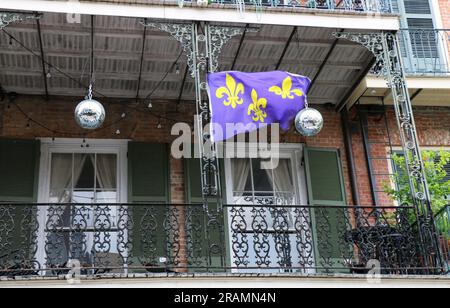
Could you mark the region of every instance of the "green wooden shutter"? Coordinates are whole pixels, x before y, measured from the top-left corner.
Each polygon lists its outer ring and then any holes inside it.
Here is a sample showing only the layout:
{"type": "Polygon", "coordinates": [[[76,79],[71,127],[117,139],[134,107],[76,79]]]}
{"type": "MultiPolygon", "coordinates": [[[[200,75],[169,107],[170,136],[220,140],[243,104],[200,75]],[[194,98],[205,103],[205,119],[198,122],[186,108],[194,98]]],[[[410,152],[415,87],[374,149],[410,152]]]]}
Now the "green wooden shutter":
{"type": "Polygon", "coordinates": [[[130,142],[128,146],[129,198],[129,202],[135,204],[131,210],[133,222],[133,229],[130,235],[131,241],[133,245],[132,254],[132,263],[135,265],[156,266],[160,266],[159,257],[170,257],[168,250],[167,240],[168,233],[165,229],[165,225],[166,216],[170,201],[170,188],[169,178],[170,171],[168,146],[165,144],[158,144],[138,142],[130,142]],[[141,206],[135,205],[141,203],[141,206]]]}
{"type": "MultiPolygon", "coordinates": [[[[226,254],[227,246],[225,241],[226,223],[223,216],[223,210],[217,220],[218,224],[208,224],[208,220],[201,206],[190,205],[188,209],[191,219],[190,223],[196,225],[196,228],[193,228],[191,236],[191,242],[196,243],[192,247],[192,260],[190,260],[194,265],[197,261],[203,267],[212,270],[223,271],[223,267],[227,259],[226,254]],[[217,251],[211,248],[219,248],[217,251]]],[[[185,177],[185,188],[186,202],[189,204],[203,204],[201,181],[200,159],[184,159],[185,177]]],[[[226,192],[225,189],[224,164],[223,160],[219,161],[221,173],[222,195],[225,201],[226,192]]],[[[211,200],[209,207],[213,214],[217,208],[217,203],[211,200]]]]}
{"type": "Polygon", "coordinates": [[[37,219],[37,207],[31,204],[37,201],[37,192],[38,172],[40,148],[40,142],[36,140],[22,140],[0,139],[0,202],[5,203],[25,203],[23,204],[10,204],[0,205],[1,220],[4,225],[0,229],[0,238],[2,239],[0,255],[0,267],[7,268],[16,264],[24,266],[22,262],[31,259],[35,249],[35,244],[32,239],[35,235],[37,219]]]}
{"type": "Polygon", "coordinates": [[[130,142],[128,146],[129,176],[129,198],[130,202],[165,203],[170,203],[169,176],[170,172],[169,167],[169,156],[167,144],[158,144],[138,142],[130,142]]]}
{"type": "Polygon", "coordinates": [[[37,185],[38,175],[37,177],[40,148],[40,142],[37,140],[22,140],[0,139],[0,201],[7,202],[11,201],[16,202],[27,202],[31,203],[37,201],[37,185]]]}
{"type": "Polygon", "coordinates": [[[344,257],[349,255],[350,245],[345,242],[345,238],[348,222],[347,218],[345,190],[340,157],[338,149],[305,148],[305,162],[307,179],[309,203],[314,206],[312,213],[313,230],[315,242],[315,250],[316,266],[320,268],[324,271],[331,271],[334,269],[345,267],[342,261],[344,257]]]}

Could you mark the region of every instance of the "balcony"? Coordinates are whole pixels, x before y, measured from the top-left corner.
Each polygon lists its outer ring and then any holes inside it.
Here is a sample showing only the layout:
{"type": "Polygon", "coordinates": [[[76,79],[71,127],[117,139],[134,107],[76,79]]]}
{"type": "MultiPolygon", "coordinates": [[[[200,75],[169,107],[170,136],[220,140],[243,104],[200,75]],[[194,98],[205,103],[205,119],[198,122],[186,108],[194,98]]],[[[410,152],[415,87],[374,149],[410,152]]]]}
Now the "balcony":
{"type": "Polygon", "coordinates": [[[413,76],[443,76],[450,74],[449,56],[450,38],[450,30],[445,30],[409,29],[404,29],[399,32],[399,39],[401,44],[402,52],[406,73],[413,76]]]}
{"type": "MultiPolygon", "coordinates": [[[[388,13],[392,13],[392,4],[391,0],[211,0],[210,4],[233,5],[239,7],[256,7],[262,8],[266,7],[277,8],[294,8],[317,9],[332,11],[348,11],[365,12],[388,13]]],[[[184,1],[188,3],[194,3],[198,1],[184,1]]]]}
{"type": "Polygon", "coordinates": [[[342,273],[365,274],[374,268],[384,274],[434,274],[441,271],[434,267],[432,258],[423,256],[415,224],[410,223],[414,210],[409,207],[376,208],[372,207],[293,206],[235,205],[224,206],[223,211],[205,210],[202,205],[113,204],[1,204],[0,210],[0,277],[7,279],[32,276],[57,277],[67,274],[70,268],[79,264],[81,275],[87,277],[124,277],[150,276],[155,273],[261,273],[265,274],[286,273],[301,275],[342,273]]]}

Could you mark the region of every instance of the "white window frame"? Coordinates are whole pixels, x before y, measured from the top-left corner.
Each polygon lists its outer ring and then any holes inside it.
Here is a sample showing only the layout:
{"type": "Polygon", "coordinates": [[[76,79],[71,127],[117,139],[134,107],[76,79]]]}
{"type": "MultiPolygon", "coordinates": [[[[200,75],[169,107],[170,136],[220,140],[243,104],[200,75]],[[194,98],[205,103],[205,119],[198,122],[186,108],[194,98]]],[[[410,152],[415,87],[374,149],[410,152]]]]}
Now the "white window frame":
{"type": "MultiPolygon", "coordinates": [[[[306,176],[305,169],[303,163],[303,154],[304,144],[280,144],[279,147],[280,159],[290,159],[293,163],[292,168],[293,168],[292,172],[293,176],[295,191],[296,194],[299,198],[299,205],[306,205],[308,201],[307,195],[306,176]]],[[[227,204],[233,204],[233,187],[231,162],[231,158],[225,158],[225,165],[226,189],[227,197],[226,195],[227,204]]],[[[236,147],[237,151],[247,150],[253,153],[257,153],[258,149],[258,146],[253,144],[238,144],[236,147]]],[[[247,159],[251,157],[243,157],[247,159]]]]}
{"type": "MultiPolygon", "coordinates": [[[[128,144],[129,140],[121,139],[102,139],[58,138],[54,140],[51,138],[38,138],[41,142],[41,150],[39,172],[38,203],[44,204],[49,203],[51,164],[51,158],[53,153],[99,154],[113,154],[117,155],[117,197],[118,203],[127,203],[128,199],[128,167],[127,158],[128,144]],[[87,143],[90,147],[81,147],[87,143]]],[[[39,228],[37,241],[38,247],[36,254],[36,258],[41,265],[45,264],[46,255],[45,250],[45,243],[46,237],[45,228],[47,216],[47,206],[40,206],[38,209],[38,214],[39,228]]]]}
{"type": "MultiPolygon", "coordinates": [[[[279,159],[291,159],[292,165],[292,172],[295,191],[298,200],[295,205],[306,205],[308,202],[307,190],[306,173],[303,161],[304,149],[304,144],[300,143],[294,144],[279,144],[279,159]]],[[[232,205],[234,200],[233,193],[233,186],[231,162],[231,158],[224,158],[225,165],[226,197],[227,204],[232,205]]],[[[258,145],[249,143],[246,144],[240,143],[235,146],[238,152],[249,151],[244,153],[258,153],[258,145]]],[[[231,214],[229,210],[227,210],[227,223],[226,230],[230,235],[229,224],[231,220],[231,214]]],[[[250,270],[243,269],[232,269],[233,273],[245,272],[250,270]]],[[[229,251],[233,251],[232,243],[229,239],[228,243],[229,247],[229,251]]],[[[229,256],[231,264],[234,264],[234,259],[232,254],[229,256]]],[[[257,157],[250,157],[246,156],[241,158],[258,158],[259,154],[257,157]]],[[[268,270],[261,268],[261,270],[267,273],[268,270]]],[[[312,273],[315,271],[307,270],[308,273],[312,273]]],[[[253,268],[250,272],[256,272],[253,268]]]]}

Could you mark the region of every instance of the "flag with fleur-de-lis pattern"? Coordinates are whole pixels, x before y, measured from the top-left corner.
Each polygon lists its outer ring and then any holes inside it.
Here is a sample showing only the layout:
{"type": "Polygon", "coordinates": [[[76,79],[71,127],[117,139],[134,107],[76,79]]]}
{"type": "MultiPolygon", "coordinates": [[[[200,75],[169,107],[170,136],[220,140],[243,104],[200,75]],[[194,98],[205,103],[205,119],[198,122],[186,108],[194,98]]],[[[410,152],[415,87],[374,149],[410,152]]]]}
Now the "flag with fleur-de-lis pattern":
{"type": "Polygon", "coordinates": [[[243,133],[274,123],[279,123],[282,130],[287,130],[293,125],[293,121],[297,113],[305,107],[308,92],[311,82],[308,77],[281,71],[246,73],[235,71],[212,73],[208,75],[208,82],[210,102],[212,128],[212,138],[214,142],[226,140],[238,134],[243,133]],[[227,123],[237,128],[233,130],[227,129],[227,123]]]}

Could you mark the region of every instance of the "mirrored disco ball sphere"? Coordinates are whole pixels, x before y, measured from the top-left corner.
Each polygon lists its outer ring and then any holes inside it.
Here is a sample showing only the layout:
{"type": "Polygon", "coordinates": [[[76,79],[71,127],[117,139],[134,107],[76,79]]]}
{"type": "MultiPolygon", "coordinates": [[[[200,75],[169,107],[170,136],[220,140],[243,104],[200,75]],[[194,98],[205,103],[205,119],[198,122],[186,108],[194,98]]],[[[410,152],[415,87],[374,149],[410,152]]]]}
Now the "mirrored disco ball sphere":
{"type": "Polygon", "coordinates": [[[305,108],[298,113],[295,119],[295,126],[297,131],[302,135],[307,137],[311,137],[316,135],[320,132],[323,127],[323,118],[320,112],[315,109],[311,108],[305,108]]]}
{"type": "Polygon", "coordinates": [[[83,101],[78,104],[75,110],[75,119],[79,126],[85,129],[93,130],[99,128],[103,123],[105,119],[105,110],[101,103],[95,100],[89,99],[83,101]]]}

